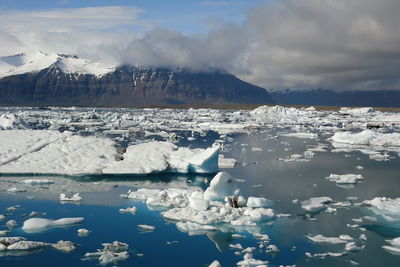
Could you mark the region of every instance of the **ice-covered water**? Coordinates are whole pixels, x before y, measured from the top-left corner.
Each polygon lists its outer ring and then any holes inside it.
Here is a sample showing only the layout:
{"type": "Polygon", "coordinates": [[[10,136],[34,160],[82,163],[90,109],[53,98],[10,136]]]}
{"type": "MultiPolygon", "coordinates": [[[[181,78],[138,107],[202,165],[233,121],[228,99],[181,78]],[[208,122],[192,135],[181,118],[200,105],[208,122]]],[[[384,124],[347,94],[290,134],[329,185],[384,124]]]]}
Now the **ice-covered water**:
{"type": "MultiPolygon", "coordinates": [[[[0,152],[0,169],[13,169],[13,174],[3,172],[0,176],[0,266],[90,266],[94,265],[143,266],[205,266],[217,259],[222,266],[284,265],[315,266],[397,266],[399,261],[397,237],[400,237],[400,146],[400,114],[363,109],[332,111],[322,111],[277,107],[262,107],[252,111],[221,111],[205,109],[174,110],[170,109],[117,109],[53,108],[46,110],[26,108],[0,108],[0,131],[15,131],[6,139],[0,140],[1,147],[9,147],[14,142],[18,144],[0,152]],[[150,175],[108,174],[98,172],[72,176],[65,172],[59,174],[50,172],[44,176],[22,173],[8,164],[28,161],[35,167],[36,154],[47,147],[48,139],[25,141],[24,153],[16,154],[24,134],[37,138],[35,134],[28,133],[38,131],[50,130],[50,139],[62,132],[67,135],[95,138],[107,155],[109,144],[123,158],[126,148],[152,141],[168,141],[178,148],[204,149],[216,144],[220,145],[220,153],[229,161],[230,168],[219,168],[231,175],[212,182],[213,193],[203,193],[209,187],[214,174],[163,172],[150,175]],[[22,237],[26,240],[11,241],[2,237],[22,237]],[[78,245],[73,249],[70,243],[59,243],[61,239],[78,245]],[[24,223],[36,229],[24,229],[24,223]],[[44,218],[49,220],[28,220],[31,218],[44,218]]],[[[85,161],[70,159],[67,163],[77,169],[97,169],[115,158],[103,157],[97,161],[91,160],[89,152],[85,161]]],[[[67,151],[60,144],[45,151],[67,151]]],[[[134,156],[148,155],[145,145],[134,156]]],[[[42,171],[52,165],[39,160],[42,171]]],[[[187,157],[173,159],[187,163],[187,157]]],[[[100,150],[93,146],[90,150],[95,154],[100,150]]],[[[81,143],[88,147],[93,143],[81,143]]]]}

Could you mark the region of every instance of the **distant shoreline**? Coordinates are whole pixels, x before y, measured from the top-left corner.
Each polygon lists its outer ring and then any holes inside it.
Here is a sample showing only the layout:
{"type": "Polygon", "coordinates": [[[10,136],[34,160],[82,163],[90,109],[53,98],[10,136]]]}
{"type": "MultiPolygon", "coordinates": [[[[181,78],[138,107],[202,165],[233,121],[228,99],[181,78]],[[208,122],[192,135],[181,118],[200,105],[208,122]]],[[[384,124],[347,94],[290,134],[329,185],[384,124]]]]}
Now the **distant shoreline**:
{"type": "MultiPolygon", "coordinates": [[[[106,106],[108,107],[100,106],[73,106],[75,105],[67,106],[24,106],[4,105],[0,105],[0,108],[41,108],[45,109],[58,108],[96,108],[109,109],[122,108],[143,109],[147,108],[174,109],[205,109],[228,110],[251,110],[264,105],[269,106],[273,106],[277,105],[285,107],[304,108],[310,107],[310,105],[301,105],[279,104],[210,104],[206,105],[202,104],[182,104],[178,105],[151,105],[129,106],[106,106]]],[[[375,110],[380,111],[385,111],[400,112],[400,107],[371,107],[375,110]]],[[[338,110],[343,106],[324,106],[312,105],[318,110],[338,110]]],[[[352,106],[348,108],[361,108],[361,106],[352,106]]]]}

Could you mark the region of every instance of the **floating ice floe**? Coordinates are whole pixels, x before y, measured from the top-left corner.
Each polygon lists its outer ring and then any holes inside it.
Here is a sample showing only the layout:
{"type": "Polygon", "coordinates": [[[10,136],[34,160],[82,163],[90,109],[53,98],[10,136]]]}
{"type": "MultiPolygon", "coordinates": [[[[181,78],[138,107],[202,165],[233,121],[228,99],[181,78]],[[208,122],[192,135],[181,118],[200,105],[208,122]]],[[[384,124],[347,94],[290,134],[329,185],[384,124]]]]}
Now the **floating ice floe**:
{"type": "Polygon", "coordinates": [[[89,235],[91,231],[90,231],[86,229],[82,228],[77,230],[78,236],[83,237],[85,237],[89,235]]]}
{"type": "Polygon", "coordinates": [[[336,183],[337,184],[355,184],[361,180],[363,180],[364,179],[362,175],[360,174],[346,174],[342,175],[334,174],[330,174],[330,176],[326,177],[329,180],[336,183]]]}
{"type": "Polygon", "coordinates": [[[104,248],[103,249],[99,249],[95,252],[85,253],[83,260],[87,260],[98,259],[101,265],[114,264],[114,265],[121,261],[123,261],[129,258],[128,248],[129,248],[128,244],[117,241],[112,242],[114,243],[104,243],[102,244],[104,248]]]}
{"type": "Polygon", "coordinates": [[[37,232],[45,230],[49,228],[58,227],[63,227],[70,226],[82,223],[82,221],[85,219],[81,217],[76,217],[78,218],[64,218],[56,220],[47,219],[43,218],[31,218],[24,221],[22,229],[26,232],[37,232]]]}
{"type": "Polygon", "coordinates": [[[395,255],[400,255],[400,237],[398,237],[391,240],[385,240],[391,245],[388,245],[382,246],[382,248],[389,252],[395,255]]]}
{"type": "Polygon", "coordinates": [[[326,237],[322,235],[318,234],[319,235],[307,235],[307,238],[316,243],[320,243],[339,244],[344,244],[348,243],[349,240],[353,240],[355,239],[347,235],[341,235],[338,237],[326,237]]]}
{"type": "Polygon", "coordinates": [[[365,116],[366,114],[374,112],[373,108],[371,107],[354,108],[342,107],[339,111],[340,114],[348,114],[354,116],[365,116]]]}
{"type": "Polygon", "coordinates": [[[400,133],[381,133],[371,130],[365,130],[359,133],[345,132],[336,132],[332,137],[332,145],[335,147],[358,146],[368,146],[391,147],[396,147],[400,146],[400,133]]]}
{"type": "Polygon", "coordinates": [[[54,182],[54,180],[44,179],[26,179],[22,181],[24,183],[30,185],[44,185],[53,184],[54,182]]]}
{"type": "Polygon", "coordinates": [[[143,232],[147,232],[154,231],[155,229],[155,227],[150,225],[148,225],[140,224],[136,226],[143,232]]]}
{"type": "Polygon", "coordinates": [[[82,198],[79,194],[80,193],[77,193],[73,194],[73,196],[69,198],[65,195],[67,194],[61,193],[59,197],[59,200],[62,202],[79,202],[83,199],[82,198]]]}
{"type": "Polygon", "coordinates": [[[53,131],[11,130],[9,131],[0,131],[0,139],[10,141],[0,143],[0,150],[8,153],[0,152],[0,173],[7,174],[48,174],[71,175],[106,174],[124,174],[139,175],[163,172],[192,173],[216,173],[219,169],[218,164],[219,146],[204,149],[179,148],[170,142],[152,142],[129,146],[123,155],[117,153],[114,142],[108,139],[88,136],[84,137],[66,132],[62,133],[53,131]]]}
{"type": "Polygon", "coordinates": [[[14,228],[19,224],[14,220],[10,220],[6,222],[6,226],[9,228],[14,228]]]}
{"type": "Polygon", "coordinates": [[[394,222],[399,222],[400,220],[400,198],[393,198],[379,197],[375,197],[375,198],[371,200],[366,200],[362,202],[371,208],[370,209],[376,214],[379,215],[387,221],[391,223],[394,222]]]}
{"type": "Polygon", "coordinates": [[[327,204],[329,204],[333,202],[333,200],[329,197],[314,197],[300,202],[303,209],[309,212],[318,212],[324,210],[328,207],[327,204]]]}
{"type": "Polygon", "coordinates": [[[214,260],[210,265],[207,266],[209,267],[222,267],[219,261],[218,260],[214,260]]]}
{"type": "Polygon", "coordinates": [[[124,208],[119,209],[119,212],[122,213],[129,213],[135,215],[137,211],[137,208],[135,207],[129,208],[130,207],[123,209],[124,208]]]}
{"type": "Polygon", "coordinates": [[[314,139],[318,138],[318,135],[314,133],[310,133],[300,132],[295,133],[293,132],[294,133],[281,134],[282,136],[289,137],[293,137],[305,139],[314,139]]]}
{"type": "Polygon", "coordinates": [[[266,267],[268,263],[268,261],[261,260],[257,259],[254,259],[252,254],[250,253],[246,253],[244,256],[242,261],[237,262],[237,266],[241,266],[245,267],[252,266],[264,266],[266,267]]]}
{"type": "Polygon", "coordinates": [[[54,244],[45,242],[35,241],[30,241],[23,237],[0,237],[0,257],[2,254],[7,255],[20,255],[19,251],[28,251],[28,255],[30,253],[50,246],[58,250],[66,252],[70,252],[76,249],[76,245],[69,241],[65,241],[61,240],[54,244]]]}

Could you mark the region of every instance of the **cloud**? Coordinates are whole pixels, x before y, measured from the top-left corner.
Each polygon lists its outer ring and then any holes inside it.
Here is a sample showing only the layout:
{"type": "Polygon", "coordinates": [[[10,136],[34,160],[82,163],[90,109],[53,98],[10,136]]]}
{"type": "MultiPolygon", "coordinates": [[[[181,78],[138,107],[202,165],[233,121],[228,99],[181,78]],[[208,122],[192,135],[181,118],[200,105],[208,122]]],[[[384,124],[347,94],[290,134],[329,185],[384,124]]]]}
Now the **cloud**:
{"type": "MultiPolygon", "coordinates": [[[[54,10],[46,11],[0,13],[0,40],[3,44],[0,53],[5,54],[13,47],[17,49],[41,49],[46,51],[76,54],[93,59],[99,59],[107,62],[176,67],[187,67],[199,70],[224,69],[235,74],[244,79],[268,89],[299,88],[297,89],[322,88],[339,90],[362,89],[400,89],[400,18],[397,13],[400,8],[400,0],[281,0],[279,1],[266,1],[262,4],[249,9],[245,21],[240,25],[229,23],[214,25],[208,33],[189,36],[175,30],[168,30],[140,18],[142,10],[132,7],[98,7],[54,10]]],[[[209,3],[225,3],[225,1],[206,1],[209,3]]]]}

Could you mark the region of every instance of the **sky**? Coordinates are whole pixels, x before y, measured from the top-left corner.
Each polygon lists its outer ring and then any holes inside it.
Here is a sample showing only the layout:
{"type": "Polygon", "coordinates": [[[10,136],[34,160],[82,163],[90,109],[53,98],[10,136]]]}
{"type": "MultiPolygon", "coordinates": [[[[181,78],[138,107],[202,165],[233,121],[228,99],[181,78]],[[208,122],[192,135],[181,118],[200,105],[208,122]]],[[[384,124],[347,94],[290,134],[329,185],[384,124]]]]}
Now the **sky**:
{"type": "Polygon", "coordinates": [[[124,64],[190,68],[197,71],[223,69],[245,80],[270,90],[293,89],[313,89],[320,88],[336,90],[400,90],[400,0],[217,0],[213,1],[191,0],[49,0],[0,0],[0,56],[39,50],[49,53],[75,54],[88,59],[114,65],[124,64]]]}

